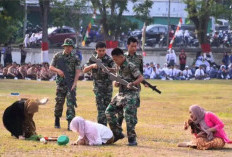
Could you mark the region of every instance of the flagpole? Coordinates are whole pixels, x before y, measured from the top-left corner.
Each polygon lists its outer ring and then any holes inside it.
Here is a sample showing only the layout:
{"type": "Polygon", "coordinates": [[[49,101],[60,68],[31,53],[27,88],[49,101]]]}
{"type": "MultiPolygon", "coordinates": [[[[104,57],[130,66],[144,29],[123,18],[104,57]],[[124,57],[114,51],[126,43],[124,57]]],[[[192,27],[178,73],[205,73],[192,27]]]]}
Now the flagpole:
{"type": "Polygon", "coordinates": [[[94,24],[94,20],[96,17],[96,9],[94,9],[94,12],[89,24],[88,25],[84,38],[82,42],[82,46],[84,47],[87,39],[89,37],[89,33],[91,30],[92,25],[94,24]]]}
{"type": "Polygon", "coordinates": [[[167,40],[167,48],[169,44],[169,39],[170,25],[170,0],[169,0],[169,4],[167,5],[169,5],[168,10],[168,27],[167,40]]]}

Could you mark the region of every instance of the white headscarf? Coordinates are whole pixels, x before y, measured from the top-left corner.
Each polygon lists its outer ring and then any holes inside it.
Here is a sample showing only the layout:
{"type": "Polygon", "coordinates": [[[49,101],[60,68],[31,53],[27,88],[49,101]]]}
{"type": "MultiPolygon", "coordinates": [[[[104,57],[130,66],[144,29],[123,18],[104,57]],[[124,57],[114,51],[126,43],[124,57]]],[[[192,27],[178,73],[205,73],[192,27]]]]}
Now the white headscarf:
{"type": "Polygon", "coordinates": [[[79,139],[83,139],[85,137],[88,139],[89,143],[89,145],[95,145],[97,143],[98,137],[98,132],[97,128],[93,125],[91,124],[94,122],[87,121],[82,118],[77,116],[78,117],[73,118],[73,119],[70,124],[70,129],[74,132],[78,132],[80,137],[79,138],[79,139]]]}

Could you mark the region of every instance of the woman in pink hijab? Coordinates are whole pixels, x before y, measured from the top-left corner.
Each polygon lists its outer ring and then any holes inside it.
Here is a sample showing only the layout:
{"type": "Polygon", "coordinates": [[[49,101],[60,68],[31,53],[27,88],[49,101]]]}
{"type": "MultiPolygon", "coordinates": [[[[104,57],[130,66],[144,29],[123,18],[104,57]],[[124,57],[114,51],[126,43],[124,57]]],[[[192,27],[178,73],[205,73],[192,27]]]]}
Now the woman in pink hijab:
{"type": "Polygon", "coordinates": [[[195,147],[198,149],[202,150],[219,148],[223,148],[226,142],[227,143],[232,143],[228,138],[223,128],[224,128],[224,124],[223,123],[214,113],[206,111],[204,109],[197,105],[191,105],[189,109],[190,118],[187,123],[186,121],[185,124],[185,128],[183,129],[187,130],[189,126],[191,127],[191,131],[195,136],[195,140],[190,142],[186,142],[178,144],[179,147],[195,147]]]}
{"type": "Polygon", "coordinates": [[[77,141],[73,142],[73,145],[96,145],[109,144],[113,143],[114,139],[112,131],[107,127],[101,124],[99,124],[95,122],[89,121],[77,116],[71,121],[70,125],[70,129],[74,132],[78,132],[79,134],[77,141]]]}

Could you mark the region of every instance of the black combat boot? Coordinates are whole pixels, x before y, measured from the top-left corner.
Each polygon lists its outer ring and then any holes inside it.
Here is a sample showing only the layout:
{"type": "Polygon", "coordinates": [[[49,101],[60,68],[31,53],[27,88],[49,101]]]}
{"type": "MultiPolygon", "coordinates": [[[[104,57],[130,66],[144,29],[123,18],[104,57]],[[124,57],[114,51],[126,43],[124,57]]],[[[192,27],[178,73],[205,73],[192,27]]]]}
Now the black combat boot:
{"type": "Polygon", "coordinates": [[[55,117],[55,128],[59,128],[58,129],[60,128],[60,118],[59,117],[55,117]]]}
{"type": "Polygon", "coordinates": [[[127,145],[132,146],[137,146],[137,144],[136,137],[132,137],[128,138],[128,140],[129,144],[127,145]]]}
{"type": "Polygon", "coordinates": [[[122,139],[126,136],[122,133],[121,133],[117,135],[115,133],[114,138],[114,143],[120,139],[122,139]]]}

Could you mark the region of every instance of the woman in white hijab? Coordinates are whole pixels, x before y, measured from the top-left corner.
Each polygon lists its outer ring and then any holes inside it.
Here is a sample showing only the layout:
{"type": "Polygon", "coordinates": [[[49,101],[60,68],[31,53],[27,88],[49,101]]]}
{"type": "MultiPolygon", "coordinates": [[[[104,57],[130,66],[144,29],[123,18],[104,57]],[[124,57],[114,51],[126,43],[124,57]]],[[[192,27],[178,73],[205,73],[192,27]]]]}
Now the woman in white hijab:
{"type": "Polygon", "coordinates": [[[73,142],[73,145],[95,145],[110,144],[114,142],[114,139],[112,131],[107,127],[101,124],[99,124],[95,122],[89,121],[77,116],[71,121],[70,125],[70,129],[74,132],[78,132],[79,134],[77,141],[73,142]]]}

